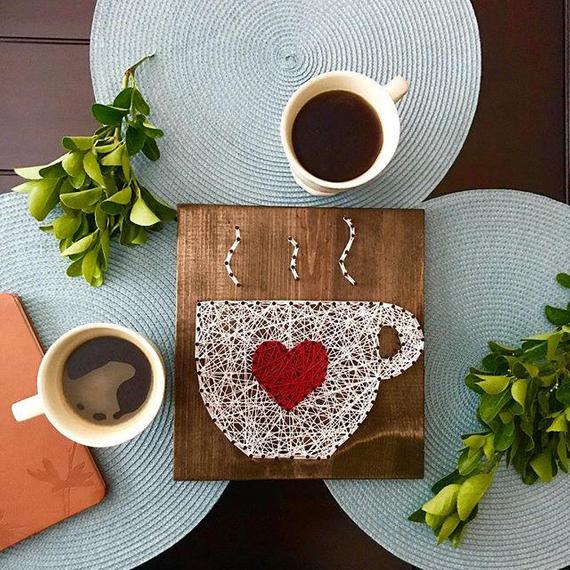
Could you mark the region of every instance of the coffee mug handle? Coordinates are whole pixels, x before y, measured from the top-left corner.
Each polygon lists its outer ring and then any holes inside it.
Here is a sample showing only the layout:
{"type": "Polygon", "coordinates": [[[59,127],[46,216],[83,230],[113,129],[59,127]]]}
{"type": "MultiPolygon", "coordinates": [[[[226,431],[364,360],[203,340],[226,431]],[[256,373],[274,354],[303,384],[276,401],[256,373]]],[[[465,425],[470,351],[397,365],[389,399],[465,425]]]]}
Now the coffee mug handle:
{"type": "Polygon", "coordinates": [[[412,313],[397,305],[386,304],[382,304],[381,310],[380,329],[383,327],[390,327],[395,330],[399,338],[400,344],[400,348],[394,355],[386,358],[380,358],[379,378],[384,379],[393,378],[401,374],[415,363],[420,357],[424,349],[424,336],[422,328],[418,320],[412,313]]]}
{"type": "Polygon", "coordinates": [[[13,404],[11,410],[16,421],[21,422],[38,416],[44,414],[43,404],[40,396],[37,394],[13,404]]]}
{"type": "Polygon", "coordinates": [[[406,94],[409,88],[409,82],[401,76],[396,76],[389,82],[385,86],[385,88],[395,104],[406,94]]]}

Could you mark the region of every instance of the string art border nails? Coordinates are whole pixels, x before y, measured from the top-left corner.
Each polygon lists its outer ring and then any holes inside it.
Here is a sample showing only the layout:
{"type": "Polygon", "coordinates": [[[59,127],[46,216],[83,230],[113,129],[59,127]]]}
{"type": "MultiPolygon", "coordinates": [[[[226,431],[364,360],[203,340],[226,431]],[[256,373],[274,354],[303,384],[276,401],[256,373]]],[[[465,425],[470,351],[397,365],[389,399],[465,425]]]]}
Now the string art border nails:
{"type": "Polygon", "coordinates": [[[224,260],[224,266],[229,277],[236,287],[240,287],[241,283],[235,274],[231,266],[231,259],[237,248],[241,242],[241,235],[239,226],[235,225],[235,239],[233,243],[230,247],[228,251],[224,260]]]}
{"type": "Polygon", "coordinates": [[[346,268],[345,261],[352,247],[356,235],[356,231],[355,227],[350,218],[342,217],[343,220],[347,225],[349,229],[349,238],[345,247],[338,261],[343,276],[352,286],[356,285],[356,281],[350,274],[346,268]]]}
{"type": "Polygon", "coordinates": [[[298,255],[299,255],[300,247],[297,241],[291,236],[288,236],[288,242],[293,246],[289,268],[292,274],[294,280],[299,280],[300,278],[296,267],[298,255]]]}
{"type": "MultiPolygon", "coordinates": [[[[200,393],[210,417],[233,445],[252,458],[324,459],[330,457],[358,428],[374,405],[380,381],[397,376],[416,362],[423,350],[423,332],[416,316],[401,307],[380,302],[290,301],[200,301],[196,307],[196,331],[195,354],[200,393]],[[292,355],[285,361],[293,378],[314,366],[323,368],[322,351],[311,348],[320,360],[315,364],[306,353],[300,359],[299,347],[308,342],[325,348],[327,362],[325,379],[319,385],[317,377],[307,385],[307,393],[297,402],[299,394],[289,401],[279,385],[264,386],[253,372],[255,355],[262,344],[275,343],[269,348],[292,355]],[[379,333],[383,326],[394,327],[400,339],[400,350],[394,355],[385,359],[380,356],[379,333]]],[[[263,363],[271,364],[271,357],[263,363]]]]}

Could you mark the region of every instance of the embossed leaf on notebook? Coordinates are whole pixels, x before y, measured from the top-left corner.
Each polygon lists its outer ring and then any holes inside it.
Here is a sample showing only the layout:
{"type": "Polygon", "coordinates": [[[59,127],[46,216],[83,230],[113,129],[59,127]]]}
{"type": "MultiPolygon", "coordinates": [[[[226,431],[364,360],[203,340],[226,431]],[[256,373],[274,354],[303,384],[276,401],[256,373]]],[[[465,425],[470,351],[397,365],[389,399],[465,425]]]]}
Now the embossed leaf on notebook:
{"type": "Polygon", "coordinates": [[[82,462],[72,467],[70,466],[64,476],[60,477],[52,462],[46,458],[42,459],[43,469],[27,469],[28,474],[35,479],[42,481],[50,485],[53,493],[66,489],[89,486],[93,484],[92,478],[94,472],[84,471],[86,463],[82,462]]]}

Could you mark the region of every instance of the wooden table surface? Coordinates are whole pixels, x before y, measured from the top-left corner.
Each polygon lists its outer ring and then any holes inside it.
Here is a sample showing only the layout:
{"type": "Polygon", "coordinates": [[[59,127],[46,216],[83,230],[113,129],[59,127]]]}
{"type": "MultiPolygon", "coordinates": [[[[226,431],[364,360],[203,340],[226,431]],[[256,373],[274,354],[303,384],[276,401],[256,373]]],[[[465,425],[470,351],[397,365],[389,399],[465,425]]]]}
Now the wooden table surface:
{"type": "MultiPolygon", "coordinates": [[[[513,188],[541,194],[568,203],[567,165],[565,36],[568,19],[564,0],[473,0],[481,35],[483,69],[480,98],[473,125],[460,155],[432,196],[475,188],[513,188]]],[[[371,541],[340,509],[321,481],[231,482],[217,504],[197,528],[172,548],[140,567],[147,569],[193,568],[198,569],[256,568],[351,569],[375,568],[390,569],[413,568],[371,541]]],[[[59,155],[59,139],[66,134],[85,134],[95,126],[88,112],[93,99],[88,60],[90,27],[95,0],[0,0],[0,191],[6,191],[19,180],[10,171],[15,166],[46,163],[59,155]]]]}

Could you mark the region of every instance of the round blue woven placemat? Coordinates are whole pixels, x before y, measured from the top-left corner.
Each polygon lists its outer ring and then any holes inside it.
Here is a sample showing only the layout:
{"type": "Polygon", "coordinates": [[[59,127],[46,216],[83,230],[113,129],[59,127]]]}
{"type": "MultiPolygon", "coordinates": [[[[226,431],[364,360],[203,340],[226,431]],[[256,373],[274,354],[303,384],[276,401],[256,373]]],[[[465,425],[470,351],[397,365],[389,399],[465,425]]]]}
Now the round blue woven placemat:
{"type": "Polygon", "coordinates": [[[147,430],[126,445],[93,451],[108,486],[108,494],[102,503],[37,535],[1,553],[0,566],[3,570],[62,569],[128,569],[138,565],[174,544],[197,525],[221,495],[227,482],[176,482],[172,480],[173,466],[172,440],[173,436],[172,393],[175,309],[175,271],[176,228],[172,223],[142,248],[114,247],[107,282],[101,289],[93,289],[79,280],[71,280],[64,275],[66,263],[60,258],[54,238],[37,230],[37,223],[27,214],[25,197],[13,194],[0,197],[0,291],[17,293],[22,299],[44,346],[49,346],[59,335],[79,324],[101,321],[121,324],[145,334],[159,346],[168,367],[166,402],[159,415],[147,430]]]}
{"type": "Polygon", "coordinates": [[[480,77],[480,47],[477,23],[469,0],[280,0],[276,2],[245,0],[99,0],[95,11],[91,42],[91,69],[97,101],[111,102],[118,90],[123,71],[143,55],[155,51],[157,56],[140,70],[140,86],[151,105],[155,122],[166,131],[161,143],[162,157],[157,164],[140,163],[138,173],[147,185],[170,201],[284,205],[323,205],[407,207],[418,204],[435,188],[461,149],[476,108],[480,77]],[[400,73],[412,82],[410,91],[399,104],[402,126],[401,142],[393,160],[380,179],[363,188],[331,198],[316,198],[301,190],[292,179],[279,137],[280,114],[292,92],[300,85],[317,74],[336,69],[359,71],[383,83],[400,73]]]}
{"type": "Polygon", "coordinates": [[[430,485],[454,468],[460,434],[472,431],[478,426],[474,416],[477,397],[462,384],[468,368],[477,364],[485,353],[486,341],[492,338],[510,344],[529,334],[552,329],[543,315],[544,304],[566,306],[569,294],[553,281],[557,272],[570,270],[570,207],[536,195],[504,190],[480,190],[436,199],[426,202],[426,395],[425,479],[413,481],[326,481],[329,489],[344,510],[372,538],[399,557],[421,568],[474,570],[491,569],[556,569],[566,567],[570,561],[568,530],[570,526],[570,477],[562,473],[550,484],[524,485],[514,470],[502,470],[481,505],[477,518],[470,524],[461,547],[456,550],[447,545],[436,546],[433,535],[427,527],[406,521],[406,517],[430,497],[430,485]]]}

